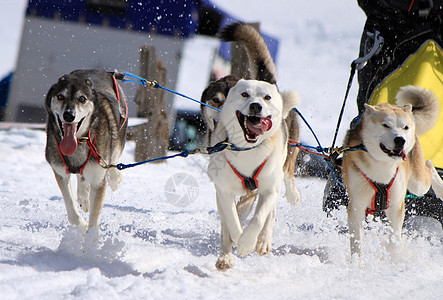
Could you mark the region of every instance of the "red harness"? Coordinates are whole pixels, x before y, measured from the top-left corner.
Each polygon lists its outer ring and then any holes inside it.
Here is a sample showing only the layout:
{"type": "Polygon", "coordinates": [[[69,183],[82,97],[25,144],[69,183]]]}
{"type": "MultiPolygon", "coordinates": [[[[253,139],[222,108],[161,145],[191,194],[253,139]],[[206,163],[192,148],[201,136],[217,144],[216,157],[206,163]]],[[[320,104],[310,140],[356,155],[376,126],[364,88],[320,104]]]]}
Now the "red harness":
{"type": "Polygon", "coordinates": [[[241,181],[244,189],[247,190],[254,190],[258,188],[258,182],[257,178],[262,170],[268,159],[268,158],[265,159],[260,166],[256,169],[251,177],[246,176],[240,173],[229,161],[225,155],[225,158],[229,165],[233,171],[241,181]]]}
{"type": "Polygon", "coordinates": [[[93,141],[91,142],[90,132],[88,132],[88,136],[80,139],[77,139],[77,142],[86,142],[87,145],[90,150],[88,157],[84,163],[79,169],[78,171],[74,169],[74,170],[70,167],[66,161],[64,156],[61,151],[58,143],[56,143],[58,151],[62,160],[66,167],[66,173],[69,174],[74,174],[79,173],[81,176],[83,173],[83,171],[86,165],[89,161],[91,157],[91,154],[100,165],[101,157],[98,153],[96,148],[95,145],[96,136],[95,136],[93,141]]]}
{"type": "Polygon", "coordinates": [[[385,210],[389,207],[389,200],[390,202],[389,195],[390,197],[389,191],[393,184],[398,173],[398,167],[394,176],[388,184],[382,184],[375,182],[371,180],[361,171],[361,172],[364,177],[373,188],[375,192],[371,203],[371,209],[367,208],[366,211],[367,214],[371,214],[385,210]]]}
{"type": "MultiPolygon", "coordinates": [[[[77,142],[85,142],[90,150],[88,157],[84,163],[79,169],[78,171],[74,169],[74,170],[69,166],[65,158],[60,149],[59,143],[56,143],[59,154],[62,160],[66,167],[66,174],[74,174],[78,173],[82,175],[83,171],[90,159],[92,154],[99,165],[101,160],[102,159],[97,150],[95,146],[96,134],[92,143],[91,140],[90,131],[88,131],[88,136],[77,140],[77,142]]],[[[122,124],[120,124],[120,117],[118,123],[119,130],[121,130],[127,121],[128,115],[128,109],[125,97],[123,95],[123,99],[125,107],[125,116],[124,120],[122,124]]],[[[114,76],[112,76],[114,85],[114,87],[118,102],[120,103],[120,96],[119,87],[116,80],[114,76]]]]}

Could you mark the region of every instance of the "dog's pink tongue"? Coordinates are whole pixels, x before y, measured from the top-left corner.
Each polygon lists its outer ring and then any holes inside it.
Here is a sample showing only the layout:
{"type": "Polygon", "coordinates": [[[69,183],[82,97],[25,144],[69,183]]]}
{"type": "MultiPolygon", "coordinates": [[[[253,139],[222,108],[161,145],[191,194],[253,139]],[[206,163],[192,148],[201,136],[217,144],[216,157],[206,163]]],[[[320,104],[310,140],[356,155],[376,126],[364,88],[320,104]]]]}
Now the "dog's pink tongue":
{"type": "Polygon", "coordinates": [[[248,122],[247,126],[249,131],[253,133],[262,135],[265,132],[271,129],[272,125],[272,121],[270,118],[266,117],[267,118],[262,118],[257,124],[253,124],[249,122],[248,122]]]}
{"type": "Polygon", "coordinates": [[[60,144],[60,149],[63,155],[68,156],[72,155],[76,150],[77,146],[77,139],[75,135],[76,135],[77,124],[68,124],[64,123],[63,126],[64,131],[64,135],[60,144]]]}

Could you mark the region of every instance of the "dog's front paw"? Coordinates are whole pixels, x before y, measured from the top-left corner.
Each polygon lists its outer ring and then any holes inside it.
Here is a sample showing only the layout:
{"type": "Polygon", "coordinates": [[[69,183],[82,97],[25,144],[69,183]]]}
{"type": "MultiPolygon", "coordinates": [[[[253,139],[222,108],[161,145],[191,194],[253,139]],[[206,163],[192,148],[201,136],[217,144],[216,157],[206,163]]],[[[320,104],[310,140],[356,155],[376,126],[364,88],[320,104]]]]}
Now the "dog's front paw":
{"type": "Polygon", "coordinates": [[[295,206],[299,203],[301,199],[301,195],[298,189],[295,184],[295,178],[285,178],[285,190],[286,188],[285,196],[289,204],[292,204],[290,205],[295,206]]]}
{"type": "Polygon", "coordinates": [[[301,197],[301,195],[298,189],[296,188],[292,191],[291,191],[288,189],[285,194],[287,200],[289,204],[295,207],[296,206],[300,203],[301,197]]]}
{"type": "Polygon", "coordinates": [[[83,234],[85,234],[88,228],[88,224],[83,217],[78,214],[79,213],[74,213],[72,214],[68,213],[68,220],[71,225],[77,226],[81,229],[83,234]]]}
{"type": "Polygon", "coordinates": [[[263,235],[260,235],[257,240],[255,251],[261,256],[269,254],[272,250],[272,242],[271,237],[263,235]]]}
{"type": "Polygon", "coordinates": [[[116,191],[119,187],[122,180],[121,172],[117,169],[116,169],[113,168],[108,170],[108,174],[107,175],[108,179],[108,183],[112,191],[116,191]]]}
{"type": "Polygon", "coordinates": [[[245,256],[253,252],[255,248],[257,241],[257,239],[253,236],[245,231],[241,236],[239,240],[237,249],[237,253],[242,256],[245,256]]]}
{"type": "Polygon", "coordinates": [[[231,253],[220,256],[217,260],[216,265],[215,265],[217,269],[221,271],[225,271],[233,267],[233,261],[234,259],[232,254],[231,253]]]}
{"type": "Polygon", "coordinates": [[[90,228],[86,231],[85,238],[84,237],[85,242],[93,243],[97,243],[99,240],[99,231],[97,227],[93,227],[91,228],[90,228]]]}

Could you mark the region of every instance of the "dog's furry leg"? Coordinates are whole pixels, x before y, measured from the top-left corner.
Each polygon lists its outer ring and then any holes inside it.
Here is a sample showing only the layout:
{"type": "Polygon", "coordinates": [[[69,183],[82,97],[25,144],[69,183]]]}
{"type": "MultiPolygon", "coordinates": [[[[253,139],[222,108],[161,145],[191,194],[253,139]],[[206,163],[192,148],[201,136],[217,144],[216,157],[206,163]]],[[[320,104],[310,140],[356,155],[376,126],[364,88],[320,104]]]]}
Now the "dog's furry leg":
{"type": "Polygon", "coordinates": [[[59,175],[54,171],[55,178],[58,185],[62,194],[67,212],[68,216],[68,220],[70,224],[75,225],[80,227],[83,233],[85,233],[87,229],[87,224],[83,217],[80,215],[74,202],[74,199],[70,176],[66,177],[63,177],[59,175]]]}
{"type": "Polygon", "coordinates": [[[390,247],[388,249],[391,254],[395,254],[396,250],[398,250],[401,242],[402,242],[401,232],[402,230],[405,212],[405,201],[404,203],[405,194],[403,194],[400,199],[398,199],[399,203],[397,204],[393,201],[392,205],[386,210],[386,215],[390,222],[390,227],[392,228],[392,232],[390,235],[388,246],[390,247]]]}
{"type": "Polygon", "coordinates": [[[289,175],[289,174],[285,172],[284,176],[285,190],[285,195],[288,202],[293,206],[295,206],[300,202],[301,198],[300,192],[295,184],[295,180],[294,175],[289,175]]]}
{"type": "MultiPolygon", "coordinates": [[[[291,147],[287,146],[287,156],[283,167],[284,173],[284,180],[286,192],[285,195],[287,200],[291,205],[295,206],[300,202],[301,196],[299,191],[295,183],[295,179],[294,177],[296,160],[299,152],[299,147],[291,147]]],[[[286,91],[281,93],[282,97],[284,101],[284,111],[287,112],[287,116],[284,116],[286,125],[288,129],[288,138],[299,142],[299,128],[298,115],[293,109],[295,106],[300,104],[300,98],[298,94],[294,91],[286,91]]]]}
{"type": "MultiPolygon", "coordinates": [[[[89,220],[88,231],[92,228],[96,230],[98,236],[98,229],[99,225],[101,212],[103,205],[105,195],[106,187],[106,181],[107,180],[103,179],[100,185],[91,185],[90,196],[90,207],[89,220]]],[[[99,240],[97,235],[95,240],[99,240]]]]}
{"type": "Polygon", "coordinates": [[[257,192],[255,191],[247,191],[247,194],[244,196],[242,196],[236,206],[241,226],[242,225],[243,225],[246,220],[246,219],[252,210],[255,200],[257,196],[257,192]]]}
{"type": "Polygon", "coordinates": [[[217,203],[219,214],[220,212],[221,229],[220,242],[221,244],[219,257],[216,263],[216,268],[219,270],[224,271],[233,267],[233,263],[234,257],[233,259],[232,249],[233,243],[230,236],[228,227],[225,221],[225,217],[224,217],[222,208],[217,203]]]}
{"type": "Polygon", "coordinates": [[[235,203],[235,198],[233,195],[222,193],[218,188],[216,193],[217,201],[217,206],[221,209],[222,213],[221,217],[223,217],[224,221],[227,225],[229,235],[233,243],[237,244],[239,239],[243,232],[240,223],[235,203]]]}
{"type": "Polygon", "coordinates": [[[258,198],[257,205],[254,216],[252,217],[240,238],[238,244],[237,253],[244,256],[254,251],[257,243],[257,239],[259,234],[263,229],[265,223],[269,215],[275,208],[277,197],[278,199],[279,192],[273,189],[269,189],[260,193],[258,198]]]}
{"type": "Polygon", "coordinates": [[[409,192],[417,196],[421,196],[428,192],[432,184],[433,178],[432,172],[433,166],[431,167],[425,162],[422,148],[420,146],[419,140],[420,139],[416,138],[416,142],[413,150],[412,151],[412,165],[414,166],[411,171],[411,175],[408,181],[407,186],[409,192]]]}
{"type": "Polygon", "coordinates": [[[262,230],[259,235],[257,239],[257,242],[255,250],[259,255],[264,255],[269,254],[272,250],[272,235],[275,222],[275,209],[270,212],[262,230]]]}
{"type": "Polygon", "coordinates": [[[350,238],[351,256],[355,254],[360,256],[361,252],[361,245],[363,234],[363,223],[365,219],[365,207],[354,207],[351,201],[348,207],[348,223],[350,238]]]}
{"type": "Polygon", "coordinates": [[[119,187],[121,183],[122,179],[122,177],[121,173],[118,169],[112,168],[110,169],[109,169],[107,173],[107,177],[108,183],[112,191],[116,191],[119,187]]]}
{"type": "Polygon", "coordinates": [[[90,185],[85,183],[84,180],[83,176],[77,174],[77,200],[79,204],[81,209],[85,212],[89,212],[89,201],[90,185]]]}
{"type": "Polygon", "coordinates": [[[295,183],[295,179],[294,175],[295,171],[295,164],[297,156],[299,152],[298,148],[288,147],[288,154],[285,162],[283,168],[284,172],[285,194],[287,200],[291,205],[295,206],[301,201],[301,196],[299,191],[295,183]]]}

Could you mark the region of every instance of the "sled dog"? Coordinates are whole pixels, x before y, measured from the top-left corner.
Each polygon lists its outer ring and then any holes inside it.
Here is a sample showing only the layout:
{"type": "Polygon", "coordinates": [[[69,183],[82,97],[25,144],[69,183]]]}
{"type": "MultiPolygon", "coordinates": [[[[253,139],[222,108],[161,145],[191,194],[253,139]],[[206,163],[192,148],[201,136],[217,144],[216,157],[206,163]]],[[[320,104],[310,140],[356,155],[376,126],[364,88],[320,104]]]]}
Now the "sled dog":
{"type": "Polygon", "coordinates": [[[363,223],[366,214],[384,210],[392,228],[392,235],[389,240],[395,246],[391,239],[401,240],[401,231],[404,218],[405,205],[404,201],[407,189],[411,194],[422,195],[428,191],[432,182],[433,165],[429,160],[425,163],[423,153],[418,138],[432,128],[438,119],[439,111],[439,103],[433,92],[413,86],[401,87],[396,96],[396,105],[380,104],[373,106],[366,104],[364,113],[361,120],[355,129],[349,130],[345,139],[345,147],[361,147],[362,150],[345,152],[343,159],[343,177],[350,200],[348,207],[348,219],[351,255],[356,253],[360,256],[363,231],[363,223]]]}
{"type": "MultiPolygon", "coordinates": [[[[212,144],[224,141],[231,143],[238,151],[223,151],[210,155],[208,174],[216,189],[216,200],[221,222],[221,246],[220,255],[216,263],[217,269],[226,270],[233,266],[232,246],[237,245],[237,254],[244,255],[255,251],[261,255],[267,254],[272,249],[272,234],[275,218],[275,207],[284,177],[283,167],[287,154],[288,135],[285,120],[289,112],[298,102],[298,97],[293,96],[283,99],[276,85],[276,74],[275,67],[266,45],[260,34],[250,26],[239,22],[230,25],[223,29],[219,37],[226,41],[238,41],[244,45],[248,54],[253,81],[240,79],[229,91],[219,116],[219,120],[212,136],[212,144]],[[241,224],[252,209],[251,201],[237,209],[236,199],[252,192],[259,194],[254,214],[243,231],[241,224]]],[[[286,188],[296,190],[293,195],[299,195],[294,184],[286,188]]]]}
{"type": "Polygon", "coordinates": [[[126,106],[123,93],[111,73],[98,69],[90,70],[76,70],[59,78],[58,82],[51,87],[46,96],[45,105],[48,114],[47,123],[47,140],[45,153],[46,159],[52,167],[56,180],[62,194],[66,208],[69,222],[80,227],[84,234],[91,229],[97,240],[100,216],[104,200],[107,181],[112,190],[116,190],[119,186],[121,181],[121,173],[116,169],[105,169],[100,166],[101,163],[116,164],[123,150],[125,142],[126,120],[126,106]],[[77,175],[77,198],[79,205],[85,213],[89,211],[89,223],[81,216],[75,202],[70,179],[72,173],[77,175]]]}
{"type": "MultiPolygon", "coordinates": [[[[216,81],[211,82],[201,95],[201,102],[212,106],[221,110],[226,99],[228,92],[239,80],[235,75],[228,75],[216,81]]],[[[286,197],[288,202],[294,206],[300,201],[300,194],[295,184],[294,174],[296,161],[299,150],[297,147],[287,147],[287,156],[283,167],[284,173],[284,180],[286,188],[286,197]]],[[[213,132],[219,120],[219,112],[205,105],[201,105],[201,114],[206,125],[206,139],[208,145],[214,145],[213,140],[213,132]]],[[[290,140],[299,141],[299,126],[297,114],[295,110],[291,110],[285,120],[288,131],[288,136],[290,140]]],[[[253,205],[257,195],[256,190],[252,191],[248,190],[246,196],[241,197],[237,205],[237,210],[239,214],[240,220],[245,219],[241,214],[245,213],[249,214],[250,210],[245,208],[253,205]]],[[[284,102],[295,103],[299,104],[300,100],[298,94],[294,91],[284,91],[280,93],[284,102]]]]}

